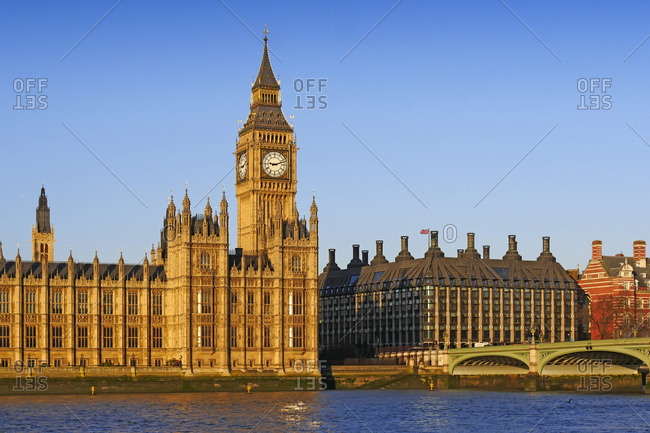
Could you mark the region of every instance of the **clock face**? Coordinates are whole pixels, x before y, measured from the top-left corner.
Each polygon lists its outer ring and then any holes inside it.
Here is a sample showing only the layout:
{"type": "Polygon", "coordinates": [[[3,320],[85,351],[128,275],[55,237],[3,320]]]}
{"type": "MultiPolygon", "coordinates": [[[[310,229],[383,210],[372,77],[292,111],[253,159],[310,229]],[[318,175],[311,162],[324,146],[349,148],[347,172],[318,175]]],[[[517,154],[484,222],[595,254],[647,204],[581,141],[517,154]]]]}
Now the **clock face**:
{"type": "Polygon", "coordinates": [[[272,177],[280,177],[286,172],[287,168],[287,161],[284,155],[276,151],[271,151],[265,155],[262,161],[262,166],[266,174],[272,177]]]}
{"type": "Polygon", "coordinates": [[[238,163],[238,171],[240,179],[245,179],[247,172],[247,158],[246,153],[244,153],[240,155],[238,163]]]}

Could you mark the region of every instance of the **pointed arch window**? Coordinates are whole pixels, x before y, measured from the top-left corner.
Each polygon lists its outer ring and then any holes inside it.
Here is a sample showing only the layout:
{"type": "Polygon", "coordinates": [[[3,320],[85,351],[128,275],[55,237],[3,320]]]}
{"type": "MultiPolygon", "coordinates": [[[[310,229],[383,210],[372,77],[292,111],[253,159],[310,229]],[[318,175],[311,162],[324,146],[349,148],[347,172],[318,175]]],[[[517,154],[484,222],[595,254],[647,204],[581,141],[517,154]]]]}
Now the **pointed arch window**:
{"type": "Polygon", "coordinates": [[[200,260],[202,270],[203,269],[208,269],[210,268],[211,258],[209,253],[205,252],[204,251],[201,255],[200,260]]]}
{"type": "Polygon", "coordinates": [[[294,255],[291,260],[291,269],[293,273],[300,273],[302,270],[301,263],[301,259],[298,255],[294,255]]]}

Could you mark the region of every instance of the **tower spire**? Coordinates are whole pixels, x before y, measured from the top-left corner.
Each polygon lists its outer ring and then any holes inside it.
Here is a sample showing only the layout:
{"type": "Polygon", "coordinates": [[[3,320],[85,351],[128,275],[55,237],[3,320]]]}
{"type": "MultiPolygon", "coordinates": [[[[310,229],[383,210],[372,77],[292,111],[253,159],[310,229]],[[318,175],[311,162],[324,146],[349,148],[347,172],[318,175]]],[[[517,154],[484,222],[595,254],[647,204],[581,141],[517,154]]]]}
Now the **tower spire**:
{"type": "Polygon", "coordinates": [[[47,197],[45,191],[44,185],[43,183],[40,192],[38,208],[36,210],[36,228],[38,233],[51,233],[50,214],[50,210],[48,204],[47,197]]]}
{"type": "Polygon", "coordinates": [[[268,30],[265,24],[264,37],[264,47],[263,56],[258,75],[254,83],[253,88],[254,89],[261,86],[263,87],[279,89],[279,85],[273,72],[270,61],[268,51],[268,30]]]}

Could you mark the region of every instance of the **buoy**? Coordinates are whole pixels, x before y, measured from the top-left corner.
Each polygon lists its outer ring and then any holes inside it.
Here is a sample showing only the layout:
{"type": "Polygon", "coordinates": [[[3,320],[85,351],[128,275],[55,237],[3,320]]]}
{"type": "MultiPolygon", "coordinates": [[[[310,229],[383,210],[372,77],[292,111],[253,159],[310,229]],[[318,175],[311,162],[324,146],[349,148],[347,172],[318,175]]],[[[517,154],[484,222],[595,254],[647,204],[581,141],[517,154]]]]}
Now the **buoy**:
{"type": "Polygon", "coordinates": [[[91,396],[95,396],[96,395],[95,391],[95,387],[93,385],[91,388],[91,396]]]}

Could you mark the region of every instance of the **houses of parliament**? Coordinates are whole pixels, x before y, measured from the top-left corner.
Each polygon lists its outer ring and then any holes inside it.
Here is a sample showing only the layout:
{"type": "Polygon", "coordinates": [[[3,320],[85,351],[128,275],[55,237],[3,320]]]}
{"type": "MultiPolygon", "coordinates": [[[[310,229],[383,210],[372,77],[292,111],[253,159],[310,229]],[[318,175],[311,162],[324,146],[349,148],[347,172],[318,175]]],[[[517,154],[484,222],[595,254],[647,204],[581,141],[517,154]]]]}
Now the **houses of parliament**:
{"type": "Polygon", "coordinates": [[[0,366],[8,367],[20,362],[52,366],[179,366],[225,374],[238,370],[285,373],[299,360],[314,360],[318,358],[317,339],[318,218],[315,198],[311,205],[309,221],[299,215],[295,199],[297,188],[297,147],[292,125],[288,123],[281,109],[280,86],[270,66],[266,34],[260,70],[252,86],[250,113],[239,131],[235,149],[237,214],[237,248],[230,250],[228,203],[223,195],[217,212],[213,212],[209,199],[202,214],[192,215],[187,189],[178,210],[172,196],[166,211],[159,245],[138,265],[126,265],[121,255],[117,263],[102,263],[96,254],[91,263],[76,262],[72,250],[66,262],[53,262],[55,241],[45,188],[41,189],[31,243],[31,256],[23,258],[19,249],[14,260],[4,256],[0,245],[0,366]]]}

